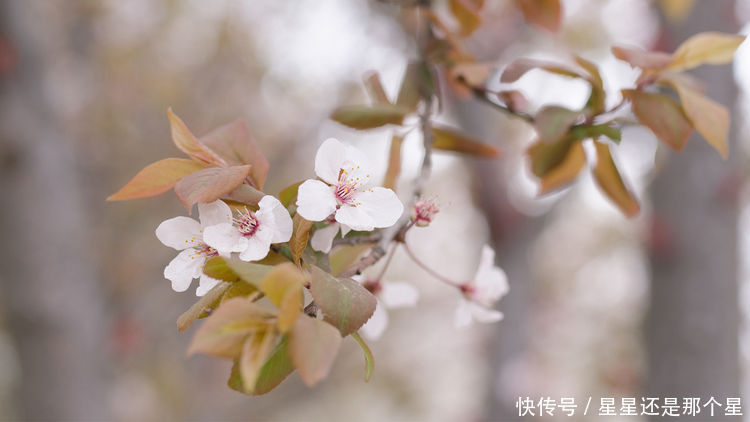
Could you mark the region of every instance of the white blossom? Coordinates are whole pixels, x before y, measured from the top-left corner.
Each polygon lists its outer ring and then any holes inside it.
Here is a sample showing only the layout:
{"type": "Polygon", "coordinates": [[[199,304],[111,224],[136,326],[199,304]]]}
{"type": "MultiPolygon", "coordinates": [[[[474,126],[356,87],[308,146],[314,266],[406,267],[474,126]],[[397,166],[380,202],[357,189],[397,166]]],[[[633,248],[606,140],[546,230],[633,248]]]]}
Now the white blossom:
{"type": "Polygon", "coordinates": [[[310,179],[301,184],[298,190],[297,212],[308,221],[323,221],[333,214],[335,221],[353,230],[362,231],[370,231],[376,228],[389,227],[396,223],[403,212],[403,205],[392,190],[381,187],[367,188],[371,176],[365,155],[356,148],[342,143],[335,139],[328,139],[318,149],[315,159],[315,173],[321,180],[310,179]]]}
{"type": "Polygon", "coordinates": [[[464,327],[469,325],[474,321],[486,323],[500,321],[504,314],[492,308],[498,300],[508,293],[509,287],[506,274],[503,270],[495,265],[495,252],[490,246],[485,245],[482,250],[479,266],[476,275],[472,281],[461,286],[464,295],[460,300],[456,310],[454,323],[458,327],[464,327]]]}
{"type": "Polygon", "coordinates": [[[235,219],[205,228],[204,236],[205,242],[222,256],[226,257],[235,252],[239,253],[239,258],[245,261],[255,261],[265,258],[269,251],[271,244],[289,241],[292,234],[293,224],[291,217],[279,200],[272,196],[266,194],[260,201],[258,211],[253,212],[246,209],[238,214],[235,219]]]}
{"type": "Polygon", "coordinates": [[[375,311],[370,318],[360,329],[363,335],[368,339],[375,340],[381,337],[387,327],[389,320],[387,309],[395,309],[415,306],[419,297],[419,292],[411,284],[402,282],[393,282],[365,281],[363,284],[374,292],[378,300],[375,311]]]}
{"type": "Polygon", "coordinates": [[[173,290],[180,292],[187,290],[194,278],[201,278],[195,294],[202,296],[221,281],[203,274],[202,269],[207,259],[218,255],[217,251],[204,242],[204,231],[207,227],[232,221],[231,209],[223,202],[218,200],[211,203],[203,204],[198,204],[200,222],[188,217],[180,216],[162,222],[157,228],[155,233],[158,239],[165,245],[181,251],[167,266],[164,271],[165,278],[171,281],[173,290]]]}

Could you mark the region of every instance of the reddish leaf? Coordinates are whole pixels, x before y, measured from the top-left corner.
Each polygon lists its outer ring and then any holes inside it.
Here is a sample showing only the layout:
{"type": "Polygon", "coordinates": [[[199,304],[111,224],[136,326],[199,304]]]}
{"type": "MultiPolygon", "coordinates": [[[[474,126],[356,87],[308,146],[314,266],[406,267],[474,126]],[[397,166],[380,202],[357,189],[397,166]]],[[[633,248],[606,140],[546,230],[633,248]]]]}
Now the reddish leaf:
{"type": "Polygon", "coordinates": [[[186,154],[199,162],[221,166],[226,166],[227,163],[199,141],[190,131],[182,120],[169,108],[167,112],[171,130],[173,141],[178,148],[186,154]]]}
{"type": "Polygon", "coordinates": [[[302,379],[309,387],[316,384],[327,376],[338,352],[342,338],[338,330],[327,322],[304,315],[297,319],[291,332],[289,345],[292,360],[302,379]]]}
{"type": "Polygon", "coordinates": [[[640,206],[637,200],[630,190],[626,187],[612,158],[609,148],[606,144],[595,142],[597,154],[597,164],[593,171],[595,179],[604,192],[621,210],[627,217],[632,217],[638,214],[640,210],[640,206]]]}
{"type": "Polygon", "coordinates": [[[242,184],[227,194],[227,197],[247,205],[257,206],[260,201],[265,195],[264,193],[246,184],[242,184]]]}
{"type": "Polygon", "coordinates": [[[248,175],[251,169],[251,165],[244,165],[225,168],[209,168],[197,171],[179,181],[175,187],[175,191],[179,199],[186,207],[189,211],[195,203],[207,203],[212,202],[231,192],[241,184],[248,175]]]}
{"type": "Polygon", "coordinates": [[[312,266],[312,276],[310,292],[316,303],[322,311],[326,321],[338,328],[342,335],[345,336],[357,331],[371,316],[375,309],[377,301],[375,297],[357,282],[348,278],[336,278],[317,267],[312,266]]]}
{"type": "Polygon", "coordinates": [[[202,164],[192,160],[176,158],[168,158],[156,162],[149,165],[143,169],[127,184],[116,193],[107,198],[108,201],[119,200],[124,200],[149,197],[160,194],[170,189],[181,179],[197,171],[206,167],[202,164]]]}
{"type": "Polygon", "coordinates": [[[364,79],[365,87],[373,102],[381,104],[391,104],[383,86],[378,72],[373,71],[367,73],[364,79]]]}
{"type": "Polygon", "coordinates": [[[240,166],[248,164],[252,166],[251,177],[258,189],[262,189],[269,169],[269,164],[266,158],[256,143],[247,126],[247,124],[242,118],[213,130],[208,134],[200,138],[200,142],[224,160],[228,166],[240,166]]]}
{"type": "Polygon", "coordinates": [[[508,90],[504,91],[501,91],[497,94],[510,110],[515,111],[524,111],[528,109],[529,103],[523,93],[517,90],[508,90]]]}
{"type": "Polygon", "coordinates": [[[692,127],[679,104],[665,95],[648,93],[636,90],[622,90],[623,96],[631,101],[633,112],[640,122],[649,128],[658,138],[677,151],[682,151],[692,131],[692,127]]]}
{"type": "Polygon", "coordinates": [[[673,59],[671,54],[660,52],[651,52],[636,48],[622,47],[612,47],[612,52],[615,57],[630,64],[632,66],[647,70],[659,70],[664,68],[670,64],[673,59]]]}
{"type": "Polygon", "coordinates": [[[562,8],[559,0],[517,0],[527,22],[533,25],[553,32],[557,32],[561,26],[562,16],[562,8]]]}
{"type": "Polygon", "coordinates": [[[239,357],[245,340],[248,335],[261,329],[266,329],[275,315],[259,305],[245,298],[233,298],[222,303],[218,308],[197,331],[188,350],[188,355],[198,352],[219,357],[235,358],[239,357]]]}
{"type": "Polygon", "coordinates": [[[432,126],[433,138],[433,149],[452,151],[482,157],[495,157],[499,156],[499,151],[492,146],[475,140],[460,132],[454,129],[446,127],[442,127],[432,126]]]}
{"type": "Polygon", "coordinates": [[[362,130],[376,128],[390,124],[401,125],[405,117],[410,111],[404,107],[382,104],[367,106],[347,106],[341,107],[333,112],[331,119],[349,127],[362,130]]]}
{"type": "Polygon", "coordinates": [[[473,62],[465,62],[454,65],[451,69],[454,76],[461,79],[471,86],[476,87],[484,86],[493,69],[489,64],[473,62]]]}

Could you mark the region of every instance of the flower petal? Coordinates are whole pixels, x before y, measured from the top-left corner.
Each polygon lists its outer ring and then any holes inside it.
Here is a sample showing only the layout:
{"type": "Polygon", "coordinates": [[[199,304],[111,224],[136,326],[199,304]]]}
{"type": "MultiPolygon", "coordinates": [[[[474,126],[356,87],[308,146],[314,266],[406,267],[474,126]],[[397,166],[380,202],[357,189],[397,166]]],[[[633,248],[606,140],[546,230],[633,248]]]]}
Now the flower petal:
{"type": "Polygon", "coordinates": [[[377,187],[365,190],[357,196],[358,208],[360,208],[372,218],[374,227],[379,228],[389,227],[396,223],[401,216],[404,209],[403,205],[396,195],[392,190],[381,187],[377,187]]]}
{"type": "Polygon", "coordinates": [[[193,279],[199,276],[202,271],[202,267],[205,262],[205,257],[201,255],[197,254],[195,250],[191,248],[180,252],[167,266],[164,271],[165,278],[171,281],[173,290],[177,292],[182,292],[188,289],[193,279]]]}
{"type": "Polygon", "coordinates": [[[223,256],[235,252],[240,252],[246,249],[247,245],[247,240],[239,231],[236,227],[229,223],[223,223],[204,228],[203,238],[205,243],[219,252],[223,256]]]}
{"type": "Polygon", "coordinates": [[[473,321],[473,316],[470,307],[472,303],[462,297],[459,300],[458,305],[454,314],[454,326],[457,328],[463,328],[467,327],[471,325],[473,321]]]}
{"type": "Polygon", "coordinates": [[[371,216],[360,207],[346,205],[344,205],[336,211],[335,220],[340,223],[349,226],[352,230],[363,231],[370,231],[374,229],[374,222],[371,216]]]}
{"type": "Polygon", "coordinates": [[[384,332],[388,324],[389,319],[388,314],[384,306],[378,301],[374,312],[370,319],[359,329],[365,337],[372,340],[376,340],[380,338],[384,332]]]}
{"type": "Polygon", "coordinates": [[[499,321],[503,319],[503,315],[502,312],[489,308],[480,305],[475,303],[470,303],[469,305],[473,318],[477,321],[483,323],[490,323],[499,321]]]}
{"type": "Polygon", "coordinates": [[[218,224],[227,223],[231,224],[233,220],[232,217],[232,212],[229,206],[221,200],[217,200],[210,203],[198,203],[199,219],[203,228],[218,224]]]}
{"type": "Polygon", "coordinates": [[[313,233],[310,244],[314,250],[326,253],[330,252],[332,246],[332,242],[339,230],[340,224],[334,223],[322,228],[318,229],[313,233]]]}
{"type": "Polygon", "coordinates": [[[177,250],[183,250],[190,247],[196,246],[202,242],[201,225],[196,220],[183,216],[179,216],[162,222],[157,228],[155,232],[158,239],[165,245],[173,248],[177,250]]]}
{"type": "Polygon", "coordinates": [[[358,149],[350,145],[345,144],[333,138],[329,138],[321,144],[316,154],[315,161],[315,172],[317,176],[330,184],[336,184],[339,180],[339,176],[342,169],[346,171],[348,180],[355,180],[359,177],[359,185],[366,184],[370,177],[370,172],[367,157],[358,149]]]}
{"type": "Polygon", "coordinates": [[[216,279],[206,275],[207,274],[201,274],[199,281],[199,285],[196,291],[196,296],[203,296],[210,290],[222,281],[217,279],[216,279]]]}
{"type": "Polygon", "coordinates": [[[348,226],[344,224],[339,224],[341,229],[341,236],[343,237],[347,235],[351,230],[352,229],[348,226]]]}
{"type": "Polygon", "coordinates": [[[483,248],[479,266],[473,282],[474,289],[471,295],[472,299],[481,304],[487,307],[491,307],[503,296],[508,293],[509,287],[506,274],[501,268],[495,265],[495,251],[490,247],[486,245],[483,248]]]}
{"type": "Polygon", "coordinates": [[[379,293],[379,298],[387,308],[393,308],[412,307],[416,305],[419,297],[419,292],[414,286],[408,283],[398,282],[387,282],[382,284],[382,289],[379,293]]]}
{"type": "Polygon", "coordinates": [[[259,203],[259,209],[256,215],[261,225],[265,225],[270,226],[273,230],[271,238],[271,243],[279,243],[289,241],[291,237],[293,229],[293,223],[288,211],[281,203],[278,199],[269,195],[265,195],[259,203]]]}
{"type": "Polygon", "coordinates": [[[337,201],[331,187],[322,182],[317,180],[309,179],[300,185],[298,190],[297,211],[302,217],[309,221],[323,221],[332,213],[336,210],[337,201]]]}
{"type": "Polygon", "coordinates": [[[244,261],[255,261],[260,260],[266,257],[269,251],[271,243],[270,239],[272,234],[271,230],[260,227],[259,228],[254,235],[246,238],[247,242],[246,248],[239,254],[239,258],[244,261]]]}

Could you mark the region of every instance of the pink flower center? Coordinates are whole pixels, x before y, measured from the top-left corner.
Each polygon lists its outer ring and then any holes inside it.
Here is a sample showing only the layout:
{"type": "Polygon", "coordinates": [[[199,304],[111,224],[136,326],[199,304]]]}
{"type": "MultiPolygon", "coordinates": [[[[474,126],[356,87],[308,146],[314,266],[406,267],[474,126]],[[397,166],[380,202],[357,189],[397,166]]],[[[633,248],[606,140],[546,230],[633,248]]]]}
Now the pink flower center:
{"type": "Polygon", "coordinates": [[[355,183],[348,182],[344,179],[343,184],[341,178],[338,184],[334,188],[334,193],[338,201],[342,204],[351,204],[354,200],[355,195],[357,191],[355,183]]]}
{"type": "Polygon", "coordinates": [[[258,231],[259,222],[255,215],[252,211],[246,209],[243,211],[239,211],[238,216],[234,220],[237,225],[239,231],[243,236],[248,237],[252,236],[258,231]]]}
{"type": "Polygon", "coordinates": [[[199,245],[194,247],[195,250],[198,255],[202,255],[208,258],[210,258],[218,256],[218,251],[215,249],[204,243],[200,243],[199,245]]]}

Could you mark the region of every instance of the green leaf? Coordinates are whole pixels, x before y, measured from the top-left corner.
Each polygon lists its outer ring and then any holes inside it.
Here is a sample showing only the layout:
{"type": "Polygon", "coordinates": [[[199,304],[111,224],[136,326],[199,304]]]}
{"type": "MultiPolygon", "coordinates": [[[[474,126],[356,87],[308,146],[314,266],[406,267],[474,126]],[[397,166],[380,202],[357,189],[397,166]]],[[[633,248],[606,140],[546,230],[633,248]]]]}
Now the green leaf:
{"type": "Polygon", "coordinates": [[[559,0],[517,0],[527,22],[537,27],[553,32],[557,32],[561,26],[562,16],[562,7],[559,0]]]}
{"type": "Polygon", "coordinates": [[[398,106],[381,104],[367,106],[363,105],[347,106],[341,107],[334,111],[331,117],[334,121],[355,129],[372,129],[390,124],[401,125],[406,115],[410,113],[409,109],[398,106]]]}
{"type": "Polygon", "coordinates": [[[197,171],[205,168],[205,165],[189,159],[172,158],[168,158],[156,162],[149,165],[136,174],[135,177],[116,193],[107,198],[108,201],[132,199],[150,197],[158,195],[172,188],[181,179],[197,171]]]}
{"type": "Polygon", "coordinates": [[[365,381],[369,382],[373,373],[374,367],[374,358],[372,353],[370,349],[366,343],[357,332],[351,334],[351,337],[354,338],[362,350],[364,354],[365,360],[365,381]]]}
{"type": "Polygon", "coordinates": [[[313,386],[327,376],[338,352],[342,338],[338,330],[327,322],[304,315],[296,320],[290,335],[290,353],[295,366],[304,382],[309,386],[313,386]]]}
{"type": "Polygon", "coordinates": [[[273,268],[272,266],[246,262],[236,258],[224,259],[228,267],[243,280],[255,286],[259,289],[262,281],[273,268]]]}
{"type": "Polygon", "coordinates": [[[219,357],[235,358],[240,356],[246,337],[250,334],[267,328],[272,325],[270,321],[275,318],[275,314],[245,298],[238,297],[223,302],[198,330],[195,335],[188,350],[189,355],[198,352],[219,357]]]}
{"type": "Polygon", "coordinates": [[[238,360],[235,360],[228,383],[229,387],[237,391],[247,394],[261,395],[271,391],[281,383],[295,369],[289,353],[289,342],[287,336],[283,336],[281,341],[275,348],[261,369],[256,381],[253,392],[245,391],[243,387],[242,377],[240,373],[238,360]]]}
{"type": "Polygon", "coordinates": [[[233,191],[247,178],[252,167],[249,165],[224,168],[207,168],[193,173],[180,180],[175,186],[175,191],[179,199],[189,211],[195,203],[207,203],[212,202],[233,191]]]}
{"type": "Polygon", "coordinates": [[[294,263],[298,265],[307,245],[310,235],[310,231],[313,225],[313,222],[306,220],[298,214],[295,214],[293,218],[293,233],[291,238],[289,241],[289,246],[294,263]]]}
{"type": "Polygon", "coordinates": [[[348,245],[343,245],[333,251],[330,255],[331,274],[336,276],[338,275],[353,265],[364,253],[372,248],[375,242],[370,244],[348,245]]]}
{"type": "Polygon", "coordinates": [[[568,154],[571,147],[576,140],[573,136],[569,134],[558,141],[553,143],[547,143],[538,141],[528,148],[528,153],[531,163],[531,169],[533,174],[542,179],[551,171],[563,163],[568,154]]]}
{"type": "Polygon", "coordinates": [[[239,119],[215,129],[199,139],[201,143],[207,147],[226,162],[228,166],[240,166],[248,164],[252,166],[250,175],[255,184],[258,189],[262,189],[266,179],[269,169],[269,164],[265,156],[260,149],[250,132],[244,119],[239,119]]]}
{"type": "Polygon", "coordinates": [[[337,327],[344,337],[358,330],[373,314],[377,301],[374,296],[357,282],[348,278],[336,278],[313,265],[311,269],[312,276],[310,292],[319,308],[322,310],[325,320],[337,327]]]}
{"type": "Polygon", "coordinates": [[[186,311],[178,317],[177,322],[178,330],[182,332],[189,328],[196,319],[200,318],[203,313],[208,309],[215,308],[223,294],[229,289],[232,284],[227,282],[223,282],[218,284],[211,289],[186,311]]]}
{"type": "Polygon", "coordinates": [[[584,69],[590,76],[586,78],[591,87],[591,93],[584,108],[586,111],[588,116],[595,116],[605,111],[606,92],[605,92],[600,72],[595,64],[581,57],[575,57],[576,63],[584,69]]]}
{"type": "Polygon", "coordinates": [[[639,121],[653,132],[658,138],[677,151],[682,151],[693,129],[679,104],[665,95],[649,93],[636,90],[622,90],[623,96],[631,102],[633,112],[639,121]]]}
{"type": "Polygon", "coordinates": [[[410,112],[415,111],[421,99],[420,88],[420,76],[422,65],[418,62],[410,62],[407,66],[399,91],[396,102],[396,106],[400,107],[410,112]]]}
{"type": "Polygon", "coordinates": [[[213,278],[229,282],[234,282],[238,280],[239,276],[229,268],[224,258],[220,257],[215,257],[206,261],[203,268],[203,273],[213,278]]]}
{"type": "Polygon", "coordinates": [[[236,297],[249,297],[250,301],[260,296],[259,290],[253,285],[243,280],[239,280],[231,284],[221,298],[221,303],[222,303],[236,297]]]}
{"type": "Polygon", "coordinates": [[[293,184],[285,188],[279,193],[278,198],[285,207],[289,207],[296,198],[297,196],[299,186],[304,182],[304,180],[293,184]]]}
{"type": "Polygon", "coordinates": [[[499,151],[492,146],[475,140],[471,138],[467,135],[451,128],[439,126],[432,126],[433,138],[433,148],[439,150],[452,151],[480,157],[495,157],[499,156],[499,151]]]}
{"type": "Polygon", "coordinates": [[[255,391],[255,387],[264,365],[271,355],[279,339],[279,335],[271,329],[256,331],[245,339],[240,357],[238,361],[240,373],[242,378],[243,390],[250,392],[255,391]]]}
{"type": "Polygon", "coordinates": [[[559,106],[545,106],[539,110],[534,118],[534,127],[539,137],[542,142],[551,143],[557,142],[567,133],[570,128],[581,116],[581,112],[572,110],[559,106]]]}
{"type": "Polygon", "coordinates": [[[192,158],[202,163],[220,166],[225,166],[228,164],[224,160],[200,142],[190,131],[182,120],[169,108],[167,111],[173,141],[176,147],[192,158]]]}
{"type": "Polygon", "coordinates": [[[621,210],[627,217],[632,217],[638,214],[640,210],[640,206],[637,200],[631,191],[626,187],[612,158],[609,147],[606,144],[595,142],[597,154],[597,164],[593,171],[595,179],[604,192],[621,210]]]}

